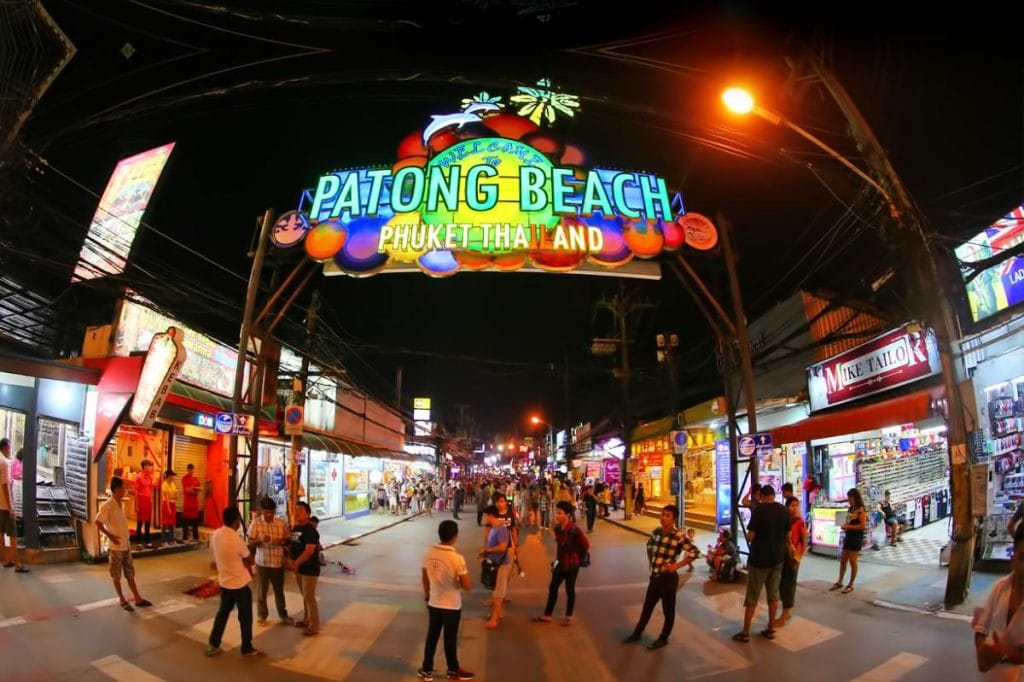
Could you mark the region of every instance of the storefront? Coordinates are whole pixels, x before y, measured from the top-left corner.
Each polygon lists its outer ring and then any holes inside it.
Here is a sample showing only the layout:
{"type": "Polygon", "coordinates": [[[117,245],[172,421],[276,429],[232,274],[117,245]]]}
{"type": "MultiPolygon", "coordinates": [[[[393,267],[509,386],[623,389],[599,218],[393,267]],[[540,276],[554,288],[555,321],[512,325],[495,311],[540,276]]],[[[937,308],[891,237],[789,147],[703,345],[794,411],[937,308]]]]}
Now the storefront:
{"type": "MultiPolygon", "coordinates": [[[[869,511],[874,512],[888,489],[896,515],[904,516],[910,530],[950,515],[949,462],[937,347],[933,332],[908,325],[883,335],[808,369],[808,387],[813,417],[771,430],[773,442],[795,460],[803,449],[809,454],[806,482],[811,521],[811,550],[834,556],[842,542],[840,528],[845,517],[847,490],[858,488],[869,511]],[[874,395],[887,392],[890,397],[879,401],[874,395]],[[901,389],[902,394],[891,398],[893,389],[901,389]],[[830,407],[851,404],[838,410],[830,407]]],[[[865,533],[866,543],[885,541],[875,533],[865,533]]],[[[784,460],[780,465],[793,467],[784,460]]]]}
{"type": "Polygon", "coordinates": [[[979,536],[976,550],[979,559],[1006,562],[1012,555],[1012,540],[1007,533],[1007,526],[1011,515],[1024,498],[1024,378],[1024,314],[1018,314],[1005,322],[964,340],[961,345],[965,367],[973,385],[978,416],[975,430],[971,433],[972,477],[975,481],[972,502],[975,516],[983,518],[983,529],[979,536]]]}
{"type": "Polygon", "coordinates": [[[645,501],[660,505],[674,503],[675,499],[672,493],[670,479],[674,463],[673,450],[670,435],[673,419],[668,417],[642,424],[633,430],[631,437],[631,457],[635,463],[635,472],[633,476],[634,496],[643,490],[645,501]]]}

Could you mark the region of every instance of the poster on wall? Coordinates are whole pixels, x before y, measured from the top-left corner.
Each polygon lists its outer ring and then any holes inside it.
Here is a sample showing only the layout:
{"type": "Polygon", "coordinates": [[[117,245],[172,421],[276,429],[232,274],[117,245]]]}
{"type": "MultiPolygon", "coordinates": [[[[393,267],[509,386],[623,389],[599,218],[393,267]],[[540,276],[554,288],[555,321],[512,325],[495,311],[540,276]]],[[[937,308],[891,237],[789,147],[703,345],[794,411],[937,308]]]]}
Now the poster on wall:
{"type": "Polygon", "coordinates": [[[1004,310],[1024,302],[1024,257],[1012,256],[978,272],[974,264],[1000,255],[1024,243],[1024,204],[1015,209],[954,250],[959,263],[973,320],[977,322],[1004,310]]]}
{"type": "Polygon", "coordinates": [[[941,370],[937,341],[934,331],[915,325],[906,325],[900,328],[884,334],[841,354],[808,368],[808,388],[811,411],[817,411],[891,389],[938,374],[941,370]]]}

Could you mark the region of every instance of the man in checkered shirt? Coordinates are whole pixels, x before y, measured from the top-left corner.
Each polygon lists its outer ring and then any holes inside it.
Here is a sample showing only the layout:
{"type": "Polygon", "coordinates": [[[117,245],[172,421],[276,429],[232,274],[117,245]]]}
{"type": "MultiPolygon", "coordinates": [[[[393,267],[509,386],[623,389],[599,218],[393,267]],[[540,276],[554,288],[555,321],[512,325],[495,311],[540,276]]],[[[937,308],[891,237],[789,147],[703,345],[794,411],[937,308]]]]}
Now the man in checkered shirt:
{"type": "Polygon", "coordinates": [[[661,600],[664,617],[664,623],[660,636],[647,648],[654,650],[666,646],[674,625],[676,596],[679,579],[677,570],[693,562],[694,554],[688,550],[681,561],[678,557],[693,543],[689,543],[684,532],[675,526],[679,511],[675,505],[666,505],[661,512],[660,527],[654,530],[647,542],[647,552],[650,569],[650,578],[640,618],[632,634],[624,640],[624,644],[640,641],[643,632],[650,619],[656,604],[661,600]]]}
{"type": "Polygon", "coordinates": [[[294,624],[294,620],[288,616],[284,592],[284,548],[290,541],[290,529],[284,520],[276,516],[276,502],[267,496],[260,501],[260,514],[252,523],[249,529],[249,548],[255,551],[258,625],[267,626],[269,613],[267,601],[268,584],[273,587],[277,612],[282,624],[294,624]]]}

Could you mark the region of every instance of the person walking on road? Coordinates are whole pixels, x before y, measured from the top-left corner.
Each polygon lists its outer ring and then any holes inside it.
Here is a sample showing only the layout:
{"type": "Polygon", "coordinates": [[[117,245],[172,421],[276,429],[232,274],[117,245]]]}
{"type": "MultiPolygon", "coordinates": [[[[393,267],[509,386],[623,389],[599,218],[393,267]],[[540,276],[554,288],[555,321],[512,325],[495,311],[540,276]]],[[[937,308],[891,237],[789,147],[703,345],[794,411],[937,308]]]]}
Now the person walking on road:
{"type": "Polygon", "coordinates": [[[316,598],[316,588],[320,572],[320,565],[318,556],[319,534],[310,522],[311,510],[307,501],[296,502],[295,513],[295,525],[291,530],[290,556],[285,562],[285,567],[296,572],[296,581],[303,598],[304,607],[303,618],[294,624],[304,629],[303,634],[307,636],[316,636],[319,631],[319,616],[316,598]]]}
{"type": "Polygon", "coordinates": [[[453,507],[452,505],[453,517],[455,520],[459,520],[459,513],[461,512],[465,495],[464,487],[460,485],[454,490],[453,497],[453,507]]]}
{"type": "Polygon", "coordinates": [[[257,596],[257,623],[262,627],[268,625],[269,610],[267,601],[268,587],[273,587],[276,610],[281,623],[288,625],[294,624],[294,620],[288,616],[284,588],[284,559],[285,547],[290,541],[290,531],[285,521],[276,516],[276,503],[271,497],[264,497],[260,502],[260,513],[250,526],[248,541],[250,549],[255,551],[255,577],[257,596]]]}
{"type": "Polygon", "coordinates": [[[847,494],[849,506],[846,517],[846,522],[840,527],[845,533],[843,541],[838,581],[829,589],[833,591],[842,588],[842,594],[853,592],[858,570],[859,553],[863,546],[865,531],[867,527],[867,514],[860,491],[856,488],[850,488],[847,494]],[[842,584],[848,563],[850,567],[850,580],[845,588],[842,584]]]}
{"type": "Polygon", "coordinates": [[[231,612],[236,609],[241,633],[241,652],[243,656],[257,656],[263,653],[252,646],[252,593],[249,585],[252,581],[252,557],[249,548],[238,532],[241,525],[241,515],[236,506],[225,507],[222,515],[223,525],[211,535],[210,544],[216,564],[220,589],[220,605],[213,624],[205,654],[211,657],[222,652],[220,647],[224,631],[231,612]]]}
{"type": "Polygon", "coordinates": [[[492,505],[484,509],[484,515],[489,531],[485,546],[478,555],[481,559],[486,558],[498,565],[495,586],[491,592],[490,603],[492,610],[484,627],[491,629],[496,629],[503,616],[503,607],[506,600],[506,594],[511,571],[513,543],[511,529],[505,525],[496,506],[492,505]]]}
{"type": "Polygon", "coordinates": [[[660,526],[653,531],[646,546],[650,572],[649,582],[640,618],[633,631],[623,642],[628,643],[639,642],[657,603],[661,600],[664,617],[663,627],[659,636],[648,648],[654,650],[666,646],[674,625],[676,596],[679,581],[678,570],[693,561],[689,554],[680,561],[679,556],[683,552],[686,541],[685,534],[675,524],[678,517],[678,508],[670,503],[662,509],[660,516],[660,526]]]}
{"type": "Polygon", "coordinates": [[[598,501],[594,493],[592,486],[587,486],[583,498],[583,503],[585,511],[587,526],[587,534],[592,532],[597,515],[598,505],[598,501]]]}
{"type": "Polygon", "coordinates": [[[126,579],[134,597],[135,607],[149,607],[153,604],[141,596],[135,581],[135,573],[128,536],[128,522],[121,504],[126,492],[124,480],[117,476],[113,476],[110,481],[111,496],[101,505],[95,518],[97,529],[109,539],[108,552],[109,571],[122,609],[133,612],[133,606],[124,597],[121,585],[122,574],[126,579]]]}
{"type": "Polygon", "coordinates": [[[555,518],[556,559],[553,564],[551,580],[549,586],[548,597],[543,616],[534,617],[534,622],[543,623],[551,622],[554,609],[557,600],[560,584],[565,583],[567,601],[566,605],[565,618],[560,622],[564,626],[570,625],[573,620],[575,600],[575,585],[580,567],[580,560],[583,554],[589,551],[590,546],[587,537],[573,521],[573,508],[569,503],[560,502],[556,505],[555,518]]]}
{"type": "Polygon", "coordinates": [[[750,548],[743,629],[732,637],[736,642],[748,642],[751,624],[762,589],[767,591],[769,622],[767,628],[760,634],[769,639],[774,639],[776,626],[775,621],[783,563],[786,557],[786,545],[790,522],[789,514],[783,506],[775,501],[775,492],[772,486],[766,484],[760,488],[760,499],[751,514],[747,535],[750,548]]]}
{"type": "Polygon", "coordinates": [[[477,526],[483,525],[483,510],[487,507],[490,500],[490,493],[487,485],[482,484],[477,488],[476,502],[477,526]]]}
{"type": "Polygon", "coordinates": [[[430,682],[435,678],[433,664],[437,644],[443,630],[448,679],[467,680],[474,679],[475,675],[460,666],[457,653],[457,639],[461,615],[462,599],[460,590],[470,591],[471,587],[467,566],[464,557],[457,552],[454,546],[458,537],[458,524],[452,520],[441,521],[438,528],[439,542],[426,552],[421,569],[421,580],[428,609],[429,621],[422,665],[417,672],[420,679],[430,682]]]}
{"type": "Polygon", "coordinates": [[[806,524],[800,513],[800,503],[798,498],[789,496],[786,500],[786,509],[789,515],[790,525],[787,541],[787,555],[783,563],[780,584],[780,593],[782,604],[782,612],[775,625],[776,629],[783,627],[790,619],[795,603],[796,586],[800,563],[807,549],[807,531],[806,524]]]}

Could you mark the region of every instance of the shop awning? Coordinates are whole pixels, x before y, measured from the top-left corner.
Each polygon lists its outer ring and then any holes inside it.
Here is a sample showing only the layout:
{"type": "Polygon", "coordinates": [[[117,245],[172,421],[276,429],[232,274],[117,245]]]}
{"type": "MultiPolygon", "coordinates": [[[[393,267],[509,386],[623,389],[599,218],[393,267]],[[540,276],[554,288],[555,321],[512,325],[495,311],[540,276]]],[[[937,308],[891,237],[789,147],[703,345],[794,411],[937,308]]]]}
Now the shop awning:
{"type": "Polygon", "coordinates": [[[935,389],[925,389],[917,392],[883,401],[826,414],[819,414],[795,423],[777,428],[771,431],[773,441],[776,445],[788,443],[795,443],[879,429],[887,426],[920,421],[933,416],[932,405],[935,389]]]}
{"type": "Polygon", "coordinates": [[[672,429],[673,421],[672,417],[666,417],[658,420],[643,423],[634,428],[631,433],[631,442],[635,442],[651,438],[668,435],[672,429]]]}
{"type": "Polygon", "coordinates": [[[302,434],[303,446],[312,450],[318,450],[336,454],[343,454],[355,457],[370,457],[408,461],[420,461],[421,457],[380,447],[307,431],[302,434]]]}
{"type": "MultiPolygon", "coordinates": [[[[169,401],[175,403],[180,403],[180,401],[174,400],[174,396],[195,403],[200,403],[199,407],[212,407],[224,412],[233,412],[233,403],[231,399],[176,380],[171,387],[169,401]]],[[[276,422],[276,406],[270,405],[262,407],[261,416],[271,422],[276,422]]],[[[185,403],[184,407],[198,407],[185,403]]]]}

